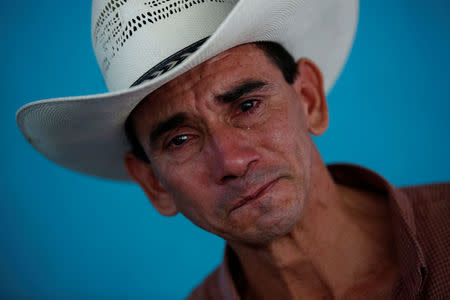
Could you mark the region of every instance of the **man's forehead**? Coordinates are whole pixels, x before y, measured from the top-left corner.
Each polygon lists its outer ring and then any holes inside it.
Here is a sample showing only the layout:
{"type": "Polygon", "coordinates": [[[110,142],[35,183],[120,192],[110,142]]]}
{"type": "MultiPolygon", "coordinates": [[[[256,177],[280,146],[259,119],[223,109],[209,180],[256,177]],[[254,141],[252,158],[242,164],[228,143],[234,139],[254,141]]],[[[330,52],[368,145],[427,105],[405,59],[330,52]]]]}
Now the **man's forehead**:
{"type": "Polygon", "coordinates": [[[202,97],[201,93],[207,93],[212,95],[216,92],[220,93],[222,89],[225,89],[234,83],[239,81],[243,77],[247,76],[252,73],[252,66],[260,66],[261,59],[269,61],[263,52],[253,44],[246,44],[232,48],[221,53],[197,66],[167,83],[150,94],[140,103],[136,111],[145,110],[147,116],[152,115],[164,115],[168,110],[172,110],[174,105],[179,105],[188,104],[185,102],[173,102],[174,98],[181,98],[186,99],[190,97],[202,97]]]}
{"type": "Polygon", "coordinates": [[[257,48],[254,44],[243,44],[245,45],[240,45],[222,52],[215,56],[209,59],[183,74],[173,79],[153,92],[149,97],[165,94],[177,88],[184,83],[185,85],[185,89],[189,89],[193,87],[185,82],[197,81],[194,79],[204,79],[213,74],[218,75],[215,77],[222,77],[224,71],[231,70],[234,68],[245,65],[247,66],[251,65],[257,56],[264,56],[263,52],[257,48]],[[219,68],[223,72],[217,72],[219,68]]]}

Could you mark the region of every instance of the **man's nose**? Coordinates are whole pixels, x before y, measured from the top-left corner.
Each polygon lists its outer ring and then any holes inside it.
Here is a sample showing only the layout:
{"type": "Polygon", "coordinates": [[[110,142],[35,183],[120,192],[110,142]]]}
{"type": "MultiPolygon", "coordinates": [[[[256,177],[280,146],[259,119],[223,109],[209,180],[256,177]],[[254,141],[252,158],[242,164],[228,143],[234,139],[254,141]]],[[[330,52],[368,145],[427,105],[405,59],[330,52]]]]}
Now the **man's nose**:
{"type": "Polygon", "coordinates": [[[244,129],[228,127],[224,126],[213,131],[207,146],[209,154],[208,156],[210,168],[213,178],[217,184],[225,184],[238,178],[245,176],[251,166],[259,160],[259,155],[257,151],[257,145],[254,144],[250,138],[251,133],[244,129]]]}

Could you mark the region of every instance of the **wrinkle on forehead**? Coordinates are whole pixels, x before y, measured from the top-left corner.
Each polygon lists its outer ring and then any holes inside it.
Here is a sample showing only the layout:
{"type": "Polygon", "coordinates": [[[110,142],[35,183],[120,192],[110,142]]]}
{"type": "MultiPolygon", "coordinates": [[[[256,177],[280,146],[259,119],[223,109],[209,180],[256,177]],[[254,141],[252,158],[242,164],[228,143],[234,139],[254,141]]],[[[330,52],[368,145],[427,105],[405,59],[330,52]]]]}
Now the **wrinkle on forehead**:
{"type": "MultiPolygon", "coordinates": [[[[223,52],[206,61],[205,63],[207,64],[211,64],[226,58],[230,56],[229,50],[224,52],[223,52]]],[[[239,45],[238,47],[240,47],[239,45]]],[[[232,49],[234,49],[233,47],[232,49]]]]}
{"type": "Polygon", "coordinates": [[[217,77],[222,76],[221,72],[228,71],[246,64],[252,64],[254,56],[264,56],[266,55],[253,44],[245,44],[227,50],[213,57],[167,83],[148,96],[150,98],[159,97],[164,94],[174,96],[180,93],[186,92],[191,89],[195,88],[199,84],[201,84],[206,77],[217,77]],[[247,55],[248,59],[244,59],[247,55]]]}
{"type": "Polygon", "coordinates": [[[167,99],[182,96],[182,98],[186,98],[190,96],[189,93],[194,90],[198,93],[199,91],[207,93],[208,92],[213,92],[210,87],[196,88],[205,83],[205,79],[208,77],[212,77],[213,79],[207,82],[214,82],[215,88],[223,88],[223,85],[218,77],[224,77],[224,73],[245,65],[253,63],[253,57],[256,55],[261,55],[265,56],[262,51],[252,44],[247,44],[234,47],[219,54],[197,66],[167,83],[153,92],[144,99],[138,106],[142,106],[149,102],[153,102],[160,98],[167,99]],[[248,59],[244,58],[248,55],[248,59]],[[251,51],[256,49],[258,51],[251,51]]]}

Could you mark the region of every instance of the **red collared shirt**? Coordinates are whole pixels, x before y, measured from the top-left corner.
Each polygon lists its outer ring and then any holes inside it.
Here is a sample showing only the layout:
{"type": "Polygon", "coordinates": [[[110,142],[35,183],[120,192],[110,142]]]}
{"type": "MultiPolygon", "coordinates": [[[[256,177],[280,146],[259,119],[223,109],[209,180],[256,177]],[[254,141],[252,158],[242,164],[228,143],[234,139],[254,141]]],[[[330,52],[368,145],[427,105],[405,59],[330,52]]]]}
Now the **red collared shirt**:
{"type": "MultiPolygon", "coordinates": [[[[327,166],[336,183],[387,194],[392,217],[392,223],[399,266],[399,279],[392,293],[394,299],[450,299],[450,183],[395,188],[379,175],[367,169],[357,166],[345,164],[327,166]]],[[[227,246],[222,264],[204,280],[202,284],[193,291],[188,299],[231,300],[241,300],[230,271],[233,267],[235,256],[227,246]]]]}

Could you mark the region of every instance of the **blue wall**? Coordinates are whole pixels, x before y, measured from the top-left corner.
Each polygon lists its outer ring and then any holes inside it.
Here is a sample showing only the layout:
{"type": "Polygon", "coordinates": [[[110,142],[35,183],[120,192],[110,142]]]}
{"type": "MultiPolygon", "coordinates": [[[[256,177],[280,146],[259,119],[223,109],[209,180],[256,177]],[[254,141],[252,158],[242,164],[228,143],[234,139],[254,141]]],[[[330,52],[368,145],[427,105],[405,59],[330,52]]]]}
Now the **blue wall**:
{"type": "MultiPolygon", "coordinates": [[[[15,111],[22,105],[36,99],[104,92],[105,88],[90,45],[90,1],[0,1],[1,76],[0,127],[1,137],[0,166],[0,299],[31,297],[35,299],[95,299],[117,296],[121,298],[180,299],[220,262],[224,243],[219,239],[194,227],[184,217],[166,218],[159,216],[136,186],[100,180],[77,174],[49,162],[32,149],[18,131],[14,120],[15,111]]],[[[329,95],[331,123],[329,131],[316,141],[326,162],[353,162],[372,168],[397,185],[415,184],[450,180],[450,104],[450,17],[450,3],[446,0],[370,1],[362,0],[360,22],[354,48],[340,79],[329,95]]]]}

